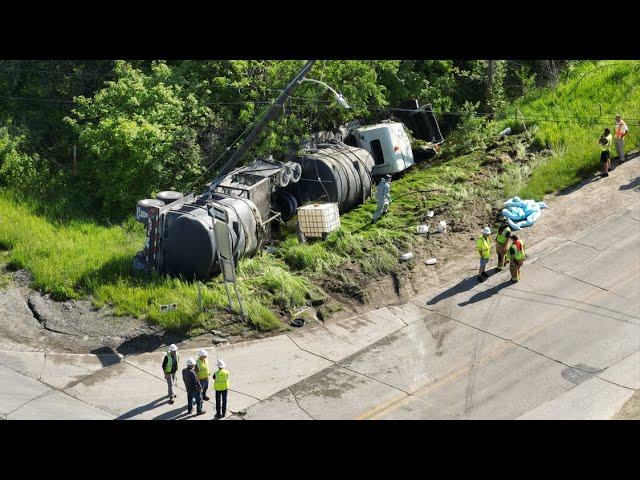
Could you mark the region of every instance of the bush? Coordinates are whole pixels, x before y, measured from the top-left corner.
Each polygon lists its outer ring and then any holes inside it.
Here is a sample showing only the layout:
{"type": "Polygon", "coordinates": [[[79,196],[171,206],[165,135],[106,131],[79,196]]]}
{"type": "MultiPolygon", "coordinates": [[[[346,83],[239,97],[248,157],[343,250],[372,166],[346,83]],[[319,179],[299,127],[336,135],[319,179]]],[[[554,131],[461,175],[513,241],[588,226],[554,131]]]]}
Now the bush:
{"type": "Polygon", "coordinates": [[[181,87],[169,83],[171,69],[163,63],[153,63],[149,76],[125,62],[118,62],[116,66],[117,80],[110,82],[92,98],[77,97],[79,107],[73,111],[74,117],[65,119],[75,130],[81,142],[80,159],[78,163],[78,180],[80,187],[95,201],[98,211],[118,219],[133,211],[138,199],[149,197],[154,191],[185,188],[202,173],[202,152],[196,140],[198,129],[210,113],[207,107],[199,105],[193,96],[183,94],[181,87]]]}
{"type": "Polygon", "coordinates": [[[30,156],[20,150],[25,138],[24,136],[13,137],[10,133],[8,127],[0,127],[0,185],[11,188],[16,191],[24,193],[34,188],[38,179],[39,172],[37,166],[39,160],[37,155],[30,156]]]}
{"type": "Polygon", "coordinates": [[[486,147],[485,140],[487,137],[487,122],[485,117],[476,115],[479,103],[473,104],[467,101],[461,108],[462,119],[457,128],[450,138],[451,143],[465,149],[473,150],[486,147]]]}

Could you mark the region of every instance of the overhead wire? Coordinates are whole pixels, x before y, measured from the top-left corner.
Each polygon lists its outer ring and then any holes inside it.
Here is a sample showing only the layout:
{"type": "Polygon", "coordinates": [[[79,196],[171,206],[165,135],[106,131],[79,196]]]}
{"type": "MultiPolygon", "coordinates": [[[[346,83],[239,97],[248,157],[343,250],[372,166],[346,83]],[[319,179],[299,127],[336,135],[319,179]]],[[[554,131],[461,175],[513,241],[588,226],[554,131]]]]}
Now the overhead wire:
{"type": "MultiPolygon", "coordinates": [[[[614,117],[618,112],[605,115],[598,115],[597,117],[565,115],[561,114],[550,114],[546,115],[538,114],[521,115],[526,119],[533,120],[547,120],[559,123],[567,123],[559,119],[570,119],[576,121],[571,123],[594,124],[593,118],[601,120],[607,118],[614,117]]],[[[432,110],[433,115],[470,116],[478,116],[507,118],[514,112],[488,112],[464,111],[432,110]]],[[[76,104],[75,100],[49,98],[45,97],[32,97],[0,95],[0,99],[15,101],[39,101],[53,103],[76,104]]],[[[401,112],[410,112],[423,111],[423,108],[414,109],[408,108],[385,107],[380,105],[351,103],[357,108],[380,111],[401,112]]],[[[271,104],[273,100],[240,100],[242,101],[216,102],[201,102],[205,105],[236,105],[259,104],[271,104]]],[[[295,97],[289,97],[293,99],[305,100],[303,103],[292,103],[293,106],[298,107],[311,106],[316,103],[334,103],[315,98],[295,97]]],[[[628,122],[640,122],[640,118],[626,117],[628,122]]]]}

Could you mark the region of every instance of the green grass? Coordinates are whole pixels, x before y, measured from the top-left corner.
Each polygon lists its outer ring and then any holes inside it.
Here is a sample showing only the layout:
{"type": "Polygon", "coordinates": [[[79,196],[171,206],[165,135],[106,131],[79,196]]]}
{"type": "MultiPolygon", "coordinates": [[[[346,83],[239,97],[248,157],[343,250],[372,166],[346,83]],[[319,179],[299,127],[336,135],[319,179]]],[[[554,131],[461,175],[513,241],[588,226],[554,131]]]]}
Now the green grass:
{"type": "MultiPolygon", "coordinates": [[[[521,111],[529,127],[533,121],[538,127],[535,140],[541,145],[550,146],[554,152],[553,156],[534,170],[526,183],[522,183],[516,190],[520,197],[541,200],[545,194],[556,192],[570,186],[591,175],[600,168],[598,139],[606,127],[614,131],[615,115],[620,112],[631,130],[626,139],[626,151],[638,147],[640,108],[640,61],[602,61],[584,63],[574,70],[568,80],[560,84],[557,88],[534,91],[531,96],[519,100],[515,105],[521,111]]],[[[515,123],[511,120],[500,126],[515,123]]],[[[515,115],[515,107],[509,116],[515,115]]],[[[614,147],[612,156],[616,155],[614,147]]]]}
{"type": "MultiPolygon", "coordinates": [[[[276,252],[242,260],[239,265],[239,287],[252,326],[259,331],[275,331],[287,328],[278,317],[323,295],[316,285],[324,278],[333,277],[354,292],[358,289],[356,277],[338,268],[345,263],[356,264],[362,273],[370,277],[398,269],[398,255],[410,249],[416,225],[426,222],[426,211],[446,207],[451,219],[470,204],[488,212],[505,198],[518,194],[522,197],[540,199],[546,194],[568,187],[599,168],[599,149],[596,143],[605,125],[588,125],[605,121],[612,129],[615,113],[637,118],[640,110],[640,62],[601,62],[582,65],[558,89],[538,91],[515,104],[527,118],[527,128],[535,135],[534,144],[541,148],[549,145],[555,153],[539,163],[509,163],[502,174],[489,177],[482,185],[471,179],[484,168],[480,164],[490,155],[479,149],[465,155],[436,157],[432,163],[417,165],[393,183],[391,211],[373,226],[370,222],[375,206],[374,199],[341,216],[342,228],[324,240],[299,244],[295,235],[290,235],[277,245],[276,252]],[[543,120],[580,117],[581,123],[554,123],[543,120]]],[[[169,329],[197,332],[218,327],[228,302],[223,284],[218,277],[204,284],[201,290],[203,311],[199,306],[199,285],[161,276],[148,277],[133,270],[132,257],[144,244],[143,227],[131,219],[118,226],[102,226],[90,220],[79,220],[68,214],[69,205],[56,203],[38,204],[17,200],[6,192],[0,192],[0,251],[5,250],[3,260],[11,269],[26,268],[34,275],[34,286],[58,299],[90,297],[97,306],[111,306],[117,314],[146,318],[169,329]],[[172,303],[179,305],[175,311],[161,313],[160,306],[172,303]]],[[[637,144],[639,126],[628,120],[631,131],[627,144],[628,151],[637,144]]],[[[517,125],[510,119],[488,125],[487,132],[494,133],[507,124],[517,125]]],[[[510,146],[524,155],[525,144],[515,137],[507,137],[517,142],[510,146]]]]}
{"type": "MultiPolygon", "coordinates": [[[[223,285],[219,278],[202,285],[202,303],[205,313],[199,309],[198,284],[161,276],[148,277],[135,271],[132,266],[132,257],[144,244],[144,232],[141,225],[128,220],[123,226],[101,226],[89,221],[74,221],[55,222],[35,213],[36,205],[26,202],[19,202],[4,191],[0,197],[0,247],[10,250],[3,253],[10,269],[27,268],[34,276],[34,288],[50,293],[53,298],[60,300],[83,298],[90,294],[98,307],[110,305],[118,315],[130,315],[146,318],[167,328],[176,330],[212,328],[218,326],[217,313],[223,310],[229,305],[223,285]],[[160,306],[171,303],[179,305],[176,310],[164,313],[160,311],[160,306]]],[[[281,260],[271,255],[265,255],[243,260],[239,264],[240,288],[251,325],[261,331],[285,328],[273,310],[283,311],[306,304],[307,299],[317,296],[317,292],[304,277],[293,275],[281,260]]]]}

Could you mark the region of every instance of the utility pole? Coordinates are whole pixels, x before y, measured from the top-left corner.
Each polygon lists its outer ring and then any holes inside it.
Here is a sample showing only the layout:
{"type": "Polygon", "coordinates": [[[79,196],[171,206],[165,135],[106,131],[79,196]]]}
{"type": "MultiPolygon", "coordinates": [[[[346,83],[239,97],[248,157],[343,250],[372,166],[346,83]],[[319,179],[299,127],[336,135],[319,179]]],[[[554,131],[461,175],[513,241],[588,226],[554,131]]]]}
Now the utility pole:
{"type": "Polygon", "coordinates": [[[211,182],[207,185],[210,191],[214,190],[225,175],[232,171],[235,166],[246,152],[256,141],[260,133],[268,122],[270,122],[283,107],[286,100],[290,97],[300,84],[315,62],[315,60],[309,60],[302,69],[284,90],[272,105],[268,111],[256,124],[243,142],[224,165],[218,175],[218,179],[211,182]]]}

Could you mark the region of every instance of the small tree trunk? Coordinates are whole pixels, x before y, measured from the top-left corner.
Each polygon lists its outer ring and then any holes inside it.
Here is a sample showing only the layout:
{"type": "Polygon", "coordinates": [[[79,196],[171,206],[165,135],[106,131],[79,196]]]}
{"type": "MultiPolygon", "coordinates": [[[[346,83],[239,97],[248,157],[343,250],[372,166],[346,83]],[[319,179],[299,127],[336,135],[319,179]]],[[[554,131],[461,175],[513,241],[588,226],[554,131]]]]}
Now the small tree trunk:
{"type": "Polygon", "coordinates": [[[492,103],[492,97],[494,77],[495,69],[494,60],[488,60],[487,63],[486,91],[485,98],[485,107],[487,112],[493,112],[492,103]]]}

